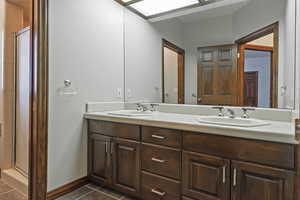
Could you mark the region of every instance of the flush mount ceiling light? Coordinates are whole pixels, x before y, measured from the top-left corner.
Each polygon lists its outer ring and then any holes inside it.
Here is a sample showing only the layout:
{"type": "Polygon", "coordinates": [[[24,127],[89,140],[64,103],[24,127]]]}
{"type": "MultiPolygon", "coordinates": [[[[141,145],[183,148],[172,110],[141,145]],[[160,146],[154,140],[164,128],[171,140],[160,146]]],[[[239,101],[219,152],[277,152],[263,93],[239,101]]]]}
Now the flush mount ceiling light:
{"type": "Polygon", "coordinates": [[[199,6],[207,4],[217,0],[118,0],[116,1],[121,1],[122,4],[146,18],[149,18],[162,14],[172,11],[175,11],[179,9],[187,8],[195,6],[199,6]]]}
{"type": "Polygon", "coordinates": [[[132,9],[133,8],[147,17],[155,15],[169,11],[194,5],[198,4],[200,2],[197,0],[144,0],[136,3],[131,4],[132,9]]]}

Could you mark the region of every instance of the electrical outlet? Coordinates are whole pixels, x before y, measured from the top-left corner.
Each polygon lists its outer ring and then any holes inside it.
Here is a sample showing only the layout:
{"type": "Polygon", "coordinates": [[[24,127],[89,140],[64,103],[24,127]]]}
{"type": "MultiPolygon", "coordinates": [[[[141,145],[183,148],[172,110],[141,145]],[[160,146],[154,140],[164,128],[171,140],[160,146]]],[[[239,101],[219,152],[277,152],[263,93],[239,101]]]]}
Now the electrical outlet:
{"type": "Polygon", "coordinates": [[[130,98],[132,97],[132,92],[130,88],[128,88],[127,91],[127,97],[130,98]]]}
{"type": "Polygon", "coordinates": [[[121,88],[117,88],[117,96],[118,98],[122,98],[122,89],[121,88]]]}

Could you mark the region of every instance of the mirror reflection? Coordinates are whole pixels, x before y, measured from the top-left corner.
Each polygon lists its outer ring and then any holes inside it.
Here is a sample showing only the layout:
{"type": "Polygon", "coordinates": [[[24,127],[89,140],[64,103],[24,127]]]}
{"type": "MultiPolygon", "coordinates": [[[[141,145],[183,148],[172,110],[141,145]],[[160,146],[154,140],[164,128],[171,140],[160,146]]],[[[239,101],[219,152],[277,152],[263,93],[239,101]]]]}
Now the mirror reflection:
{"type": "Polygon", "coordinates": [[[294,105],[294,77],[295,66],[294,61],[295,51],[295,0],[242,0],[236,1],[224,0],[215,2],[196,8],[192,8],[153,17],[148,20],[141,21],[137,15],[126,9],[125,14],[125,79],[126,101],[141,100],[178,104],[218,105],[292,109],[294,105]]]}

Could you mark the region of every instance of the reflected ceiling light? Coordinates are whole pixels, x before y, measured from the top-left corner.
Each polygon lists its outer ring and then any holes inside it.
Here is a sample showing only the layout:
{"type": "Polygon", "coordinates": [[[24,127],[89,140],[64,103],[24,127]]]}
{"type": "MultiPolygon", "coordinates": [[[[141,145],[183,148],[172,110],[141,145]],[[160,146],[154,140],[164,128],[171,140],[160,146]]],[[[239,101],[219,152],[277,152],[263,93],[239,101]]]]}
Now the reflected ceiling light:
{"type": "MultiPolygon", "coordinates": [[[[163,13],[169,11],[194,5],[199,4],[199,0],[143,0],[132,4],[129,6],[136,10],[142,14],[147,17],[154,15],[163,13]]],[[[122,0],[125,1],[127,0],[122,0]]]]}

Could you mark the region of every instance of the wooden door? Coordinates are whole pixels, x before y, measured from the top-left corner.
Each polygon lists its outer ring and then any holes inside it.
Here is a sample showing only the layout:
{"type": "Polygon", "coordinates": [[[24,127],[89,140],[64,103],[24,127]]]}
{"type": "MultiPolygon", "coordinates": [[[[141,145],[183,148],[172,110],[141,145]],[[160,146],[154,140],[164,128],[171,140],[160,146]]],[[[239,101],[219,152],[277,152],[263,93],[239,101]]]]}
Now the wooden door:
{"type": "Polygon", "coordinates": [[[286,170],[280,169],[242,162],[232,161],[232,200],[294,200],[294,172],[286,170]]]}
{"type": "Polygon", "coordinates": [[[118,190],[127,194],[135,196],[139,196],[140,192],[140,146],[139,142],[129,140],[119,139],[114,139],[113,144],[113,162],[114,168],[113,166],[114,171],[113,176],[113,186],[118,190]]]}
{"type": "Polygon", "coordinates": [[[184,53],[178,53],[178,104],[184,104],[184,75],[185,75],[184,70],[184,61],[185,57],[184,53]]]}
{"type": "Polygon", "coordinates": [[[209,105],[236,105],[237,101],[236,93],[237,91],[236,82],[237,84],[237,49],[235,45],[224,45],[226,46],[207,47],[198,49],[199,58],[198,59],[198,81],[197,85],[198,89],[198,104],[209,105]]]}
{"type": "Polygon", "coordinates": [[[110,153],[111,143],[111,137],[104,136],[97,134],[91,134],[89,138],[89,150],[88,148],[89,159],[88,157],[89,164],[88,168],[89,172],[89,176],[91,180],[101,184],[108,185],[112,184],[111,183],[111,175],[112,173],[110,169],[111,169],[111,157],[110,153]]]}
{"type": "Polygon", "coordinates": [[[258,71],[254,71],[252,72],[244,72],[244,106],[255,107],[259,106],[258,105],[258,71]]]}
{"type": "Polygon", "coordinates": [[[182,189],[185,196],[199,200],[229,200],[230,190],[230,161],[225,159],[220,158],[197,153],[185,152],[183,154],[182,189]]]}

